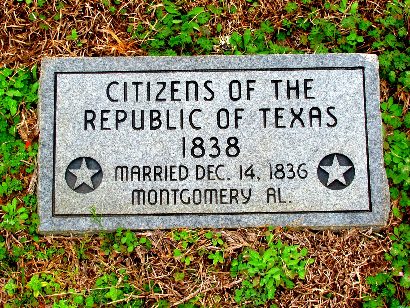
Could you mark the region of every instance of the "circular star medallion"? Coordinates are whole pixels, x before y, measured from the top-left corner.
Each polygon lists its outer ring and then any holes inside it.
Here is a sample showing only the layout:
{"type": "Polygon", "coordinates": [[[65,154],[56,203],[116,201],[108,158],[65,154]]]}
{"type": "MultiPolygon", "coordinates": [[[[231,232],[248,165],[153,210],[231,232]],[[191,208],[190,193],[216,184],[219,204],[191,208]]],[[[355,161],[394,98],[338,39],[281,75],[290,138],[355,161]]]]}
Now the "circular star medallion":
{"type": "Polygon", "coordinates": [[[93,191],[101,184],[103,176],[102,168],[98,162],[92,158],[88,157],[80,157],[73,160],[68,166],[66,170],[65,177],[67,183],[70,188],[76,192],[79,193],[85,194],[93,191]]]}
{"type": "Polygon", "coordinates": [[[317,169],[317,174],[320,181],[324,186],[332,190],[340,190],[345,188],[349,186],[352,182],[354,178],[355,174],[355,169],[353,164],[351,160],[346,156],[342,154],[337,153],[333,153],[326,156],[321,160],[317,169]]]}

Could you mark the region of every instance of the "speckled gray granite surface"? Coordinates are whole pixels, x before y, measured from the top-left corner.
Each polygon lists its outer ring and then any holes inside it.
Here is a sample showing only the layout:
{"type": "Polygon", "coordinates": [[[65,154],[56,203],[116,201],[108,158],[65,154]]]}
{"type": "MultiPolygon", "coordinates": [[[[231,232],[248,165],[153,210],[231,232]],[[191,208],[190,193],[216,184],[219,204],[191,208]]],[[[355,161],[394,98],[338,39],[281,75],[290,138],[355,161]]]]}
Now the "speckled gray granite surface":
{"type": "Polygon", "coordinates": [[[187,227],[241,227],[270,225],[309,226],[313,228],[379,227],[385,224],[389,210],[389,192],[383,164],[379,90],[378,63],[376,56],[357,54],[333,55],[302,55],[100,58],[45,58],[42,62],[39,115],[40,125],[39,182],[38,188],[40,232],[55,233],[112,230],[119,228],[141,229],[187,227]]]}

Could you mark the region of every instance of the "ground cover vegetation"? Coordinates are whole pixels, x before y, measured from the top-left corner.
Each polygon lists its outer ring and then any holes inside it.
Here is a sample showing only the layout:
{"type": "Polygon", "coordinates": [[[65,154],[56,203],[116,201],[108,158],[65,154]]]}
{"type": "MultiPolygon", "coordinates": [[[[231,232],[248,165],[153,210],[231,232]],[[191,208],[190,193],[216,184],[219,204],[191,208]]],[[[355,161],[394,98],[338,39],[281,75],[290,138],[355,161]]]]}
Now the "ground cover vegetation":
{"type": "Polygon", "coordinates": [[[236,1],[145,1],[99,0],[92,1],[6,0],[2,3],[0,34],[0,179],[0,303],[7,307],[34,306],[74,307],[110,305],[121,307],[195,307],[267,306],[294,307],[408,307],[410,303],[410,227],[409,223],[410,207],[409,195],[410,177],[410,116],[408,110],[410,103],[410,88],[409,1],[318,1],[306,0],[285,2],[256,0],[236,1]],[[183,230],[135,232],[128,230],[82,236],[44,236],[37,233],[36,195],[38,135],[36,111],[38,83],[38,68],[42,56],[172,55],[299,53],[326,53],[331,52],[357,52],[379,54],[381,85],[381,108],[384,127],[385,164],[390,186],[392,213],[387,227],[377,232],[371,230],[317,231],[276,228],[253,228],[233,230],[183,230]]]}

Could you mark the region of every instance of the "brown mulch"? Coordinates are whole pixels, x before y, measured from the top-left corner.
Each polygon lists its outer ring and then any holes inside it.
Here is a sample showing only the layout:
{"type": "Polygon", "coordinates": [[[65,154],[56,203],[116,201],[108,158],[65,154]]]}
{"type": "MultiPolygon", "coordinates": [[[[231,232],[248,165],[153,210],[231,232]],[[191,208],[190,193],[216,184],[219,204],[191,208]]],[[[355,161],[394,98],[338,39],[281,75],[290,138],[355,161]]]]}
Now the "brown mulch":
{"type": "MultiPolygon", "coordinates": [[[[141,42],[131,38],[127,30],[127,26],[136,24],[150,25],[154,17],[154,8],[162,5],[160,0],[155,0],[151,2],[132,0],[116,6],[117,12],[113,14],[103,5],[101,0],[91,0],[87,1],[77,0],[64,1],[64,7],[59,6],[60,1],[49,1],[41,8],[34,5],[28,6],[15,0],[3,0],[0,6],[0,66],[6,65],[10,67],[23,65],[28,66],[40,63],[42,57],[47,56],[139,56],[147,53],[139,47],[141,42]],[[77,42],[66,40],[72,29],[76,29],[82,46],[78,47],[77,42]],[[118,11],[125,8],[128,15],[121,15],[118,11]],[[56,14],[60,14],[61,18],[55,21],[56,14]]],[[[281,28],[282,21],[286,16],[284,9],[287,1],[279,0],[270,1],[266,0],[259,1],[259,6],[254,8],[249,2],[242,0],[228,1],[201,0],[197,1],[175,1],[184,7],[187,11],[196,6],[205,6],[211,4],[228,8],[236,6],[236,13],[229,13],[227,9],[219,16],[212,19],[209,24],[215,29],[216,24],[222,23],[221,38],[235,31],[242,33],[245,28],[255,29],[259,27],[261,20],[270,20],[272,25],[277,29],[281,28]]],[[[385,8],[387,1],[360,1],[360,9],[363,17],[373,20],[381,16],[385,8]]],[[[322,1],[312,1],[307,7],[314,8],[318,17],[327,18],[338,22],[344,16],[340,13],[334,13],[331,17],[323,7],[322,1]]],[[[314,52],[301,45],[298,39],[288,39],[284,45],[310,53],[314,52]]],[[[299,1],[299,8],[300,16],[306,16],[306,10],[302,15],[299,1]]],[[[367,52],[365,49],[357,52],[367,52]]],[[[300,38],[296,33],[295,37],[300,38]]]]}
{"type": "MultiPolygon", "coordinates": [[[[234,230],[221,230],[223,239],[227,245],[225,252],[225,265],[213,266],[206,256],[197,256],[190,265],[186,266],[172,256],[176,244],[170,231],[150,231],[137,234],[149,237],[154,247],[149,251],[139,247],[131,255],[115,254],[105,255],[102,250],[103,239],[97,236],[73,237],[43,236],[36,244],[39,253],[51,248],[63,248],[64,252],[50,259],[32,261],[24,263],[26,259],[21,259],[16,265],[15,271],[9,275],[23,288],[21,272],[24,268],[26,282],[35,273],[58,273],[55,278],[65,290],[72,288],[77,291],[93,289],[97,278],[106,273],[117,272],[121,269],[125,269],[131,283],[140,288],[149,281],[153,281],[162,288],[163,294],[150,294],[142,290],[144,296],[154,303],[161,298],[176,306],[198,296],[199,302],[208,307],[232,307],[236,305],[233,299],[233,289],[241,283],[230,276],[228,264],[245,246],[260,247],[266,228],[250,228],[234,230]],[[174,273],[185,271],[185,280],[176,283],[174,273]],[[84,256],[80,257],[78,250],[85,246],[84,256]]],[[[11,0],[4,0],[0,5],[0,66],[17,67],[39,64],[43,56],[137,56],[147,54],[140,47],[141,42],[133,39],[127,31],[128,24],[149,24],[153,18],[152,8],[162,4],[157,0],[151,2],[135,1],[125,1],[119,8],[128,9],[126,18],[119,13],[111,14],[101,1],[86,1],[76,0],[66,1],[63,8],[58,8],[58,1],[48,1],[43,8],[11,0]],[[73,28],[77,30],[82,46],[66,38],[73,28]],[[62,19],[53,19],[58,12],[62,19]]],[[[339,231],[293,230],[278,228],[274,231],[276,237],[290,244],[297,244],[308,248],[310,257],[315,259],[314,263],[308,266],[306,279],[290,290],[278,289],[275,302],[281,307],[360,307],[364,295],[370,291],[365,282],[366,277],[387,269],[388,264],[383,257],[391,245],[386,233],[396,222],[390,221],[386,229],[376,232],[355,229],[339,231]]],[[[183,4],[186,8],[211,4],[229,6],[234,4],[237,8],[237,13],[223,13],[210,24],[223,24],[222,36],[247,28],[256,29],[261,20],[269,19],[277,29],[285,15],[283,8],[287,1],[275,0],[261,0],[258,8],[250,9],[251,4],[245,1],[199,1],[183,4]]],[[[387,1],[360,1],[360,7],[367,18],[374,19],[381,15],[387,1]]],[[[6,238],[8,247],[15,243],[22,245],[20,239],[28,234],[12,234],[0,229],[0,234],[6,238]]],[[[207,241],[201,240],[189,248],[196,256],[197,252],[215,249],[207,241]]],[[[9,278],[0,276],[0,305],[9,298],[2,288],[9,278]]],[[[318,14],[331,19],[323,9],[322,1],[312,1],[311,7],[318,7],[318,14]]],[[[301,43],[296,40],[289,40],[285,45],[298,49],[301,43]]],[[[33,126],[34,113],[27,112],[25,116],[28,124],[33,126]]],[[[388,88],[382,86],[382,95],[387,96],[388,88]]],[[[207,230],[198,230],[201,235],[207,230]]],[[[64,293],[56,298],[64,298],[64,293]]],[[[306,53],[312,50],[303,49],[306,53]]]]}
{"type": "MultiPolygon", "coordinates": [[[[263,239],[266,233],[266,228],[249,228],[234,230],[219,230],[226,245],[225,252],[225,264],[214,266],[204,253],[202,257],[200,252],[216,250],[209,241],[203,238],[207,230],[197,230],[201,238],[189,247],[184,253],[193,257],[192,263],[188,266],[173,256],[173,250],[178,247],[178,242],[172,239],[172,232],[159,230],[138,233],[139,236],[147,236],[152,242],[152,247],[149,251],[140,246],[131,254],[119,254],[112,251],[108,256],[104,252],[104,239],[97,236],[76,237],[72,236],[45,236],[36,244],[39,252],[46,253],[47,249],[63,248],[64,252],[56,253],[49,259],[26,262],[24,258],[17,263],[15,272],[10,276],[21,283],[20,271],[24,268],[26,277],[41,273],[51,273],[64,290],[72,288],[79,292],[86,290],[90,292],[95,289],[95,280],[105,274],[115,273],[120,276],[119,272],[124,269],[132,285],[141,290],[141,294],[148,302],[148,306],[163,298],[175,306],[198,296],[197,302],[207,307],[229,307],[236,306],[233,296],[233,290],[241,283],[240,279],[231,277],[229,270],[229,261],[238,255],[245,246],[258,250],[265,245],[263,239]],[[161,288],[162,294],[144,291],[143,285],[152,281],[161,288]],[[175,274],[182,272],[186,275],[182,281],[176,281],[175,274]],[[80,247],[84,248],[80,256],[80,247]]],[[[275,299],[278,307],[361,307],[363,296],[370,291],[365,283],[366,277],[388,269],[388,264],[384,259],[384,253],[388,251],[390,242],[384,233],[355,229],[336,232],[332,231],[286,230],[278,228],[273,231],[275,239],[279,239],[288,244],[299,245],[308,249],[310,258],[314,258],[315,262],[307,267],[306,279],[298,281],[294,289],[288,290],[279,287],[275,299]]],[[[21,236],[6,233],[2,235],[9,240],[8,245],[18,243],[21,236]]],[[[63,292],[49,296],[56,298],[64,298],[67,294],[63,292]]],[[[0,277],[0,288],[6,283],[9,277],[0,277]]],[[[7,295],[0,290],[0,302],[6,301],[7,295]]]]}

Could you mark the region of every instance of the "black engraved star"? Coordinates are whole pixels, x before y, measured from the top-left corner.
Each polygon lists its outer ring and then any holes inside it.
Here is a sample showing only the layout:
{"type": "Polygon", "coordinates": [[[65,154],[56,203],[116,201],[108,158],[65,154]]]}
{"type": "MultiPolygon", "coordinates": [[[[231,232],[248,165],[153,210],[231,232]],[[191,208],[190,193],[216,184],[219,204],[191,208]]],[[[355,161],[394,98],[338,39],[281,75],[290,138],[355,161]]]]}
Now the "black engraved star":
{"type": "Polygon", "coordinates": [[[334,153],[324,157],[319,164],[317,172],[319,179],[324,186],[330,189],[334,190],[338,190],[343,189],[350,185],[354,178],[355,174],[355,169],[353,164],[351,160],[346,156],[338,153],[334,153]]]}
{"type": "Polygon", "coordinates": [[[89,157],[79,157],[71,162],[67,167],[65,176],[68,186],[76,192],[79,193],[88,193],[94,191],[101,183],[103,175],[101,167],[97,161],[89,157]]]}

